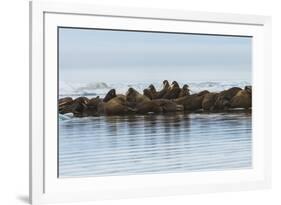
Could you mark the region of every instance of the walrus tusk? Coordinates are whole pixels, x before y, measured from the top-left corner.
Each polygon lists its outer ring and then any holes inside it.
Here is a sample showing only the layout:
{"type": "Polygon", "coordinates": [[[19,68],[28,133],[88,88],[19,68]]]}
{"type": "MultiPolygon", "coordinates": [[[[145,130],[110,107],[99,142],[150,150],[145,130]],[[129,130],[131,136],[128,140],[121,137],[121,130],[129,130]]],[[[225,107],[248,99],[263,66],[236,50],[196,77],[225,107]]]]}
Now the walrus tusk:
{"type": "Polygon", "coordinates": [[[183,111],[184,110],[184,106],[182,105],[176,105],[176,111],[183,111]]]}
{"type": "Polygon", "coordinates": [[[137,112],[137,109],[135,108],[128,107],[128,109],[127,107],[128,111],[133,112],[133,113],[137,112]]]}

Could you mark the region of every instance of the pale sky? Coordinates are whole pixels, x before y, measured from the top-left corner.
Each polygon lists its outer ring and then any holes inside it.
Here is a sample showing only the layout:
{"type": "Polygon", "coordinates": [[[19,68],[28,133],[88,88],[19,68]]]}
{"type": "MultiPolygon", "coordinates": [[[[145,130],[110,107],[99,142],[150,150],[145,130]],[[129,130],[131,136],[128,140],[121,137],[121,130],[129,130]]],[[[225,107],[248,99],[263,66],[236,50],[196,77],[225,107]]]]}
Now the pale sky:
{"type": "Polygon", "coordinates": [[[82,29],[59,28],[59,64],[60,80],[65,81],[90,82],[98,81],[109,82],[130,80],[135,81],[160,81],[171,78],[174,80],[204,81],[239,80],[251,81],[251,68],[252,42],[251,37],[218,36],[212,35],[176,34],[143,32],[82,29]]]}

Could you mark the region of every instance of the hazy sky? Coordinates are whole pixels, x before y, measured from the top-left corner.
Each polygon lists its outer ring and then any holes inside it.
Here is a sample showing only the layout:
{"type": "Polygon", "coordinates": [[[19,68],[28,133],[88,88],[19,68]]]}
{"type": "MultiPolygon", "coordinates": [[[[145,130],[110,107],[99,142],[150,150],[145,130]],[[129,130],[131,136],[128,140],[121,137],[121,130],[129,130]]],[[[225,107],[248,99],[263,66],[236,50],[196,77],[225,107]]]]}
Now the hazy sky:
{"type": "Polygon", "coordinates": [[[81,29],[59,28],[59,62],[60,80],[65,81],[90,82],[105,81],[103,82],[126,81],[161,81],[165,79],[183,81],[203,81],[207,80],[214,81],[243,80],[251,82],[251,56],[252,42],[250,37],[238,37],[205,35],[177,34],[142,32],[115,31],[107,30],[81,29]]]}

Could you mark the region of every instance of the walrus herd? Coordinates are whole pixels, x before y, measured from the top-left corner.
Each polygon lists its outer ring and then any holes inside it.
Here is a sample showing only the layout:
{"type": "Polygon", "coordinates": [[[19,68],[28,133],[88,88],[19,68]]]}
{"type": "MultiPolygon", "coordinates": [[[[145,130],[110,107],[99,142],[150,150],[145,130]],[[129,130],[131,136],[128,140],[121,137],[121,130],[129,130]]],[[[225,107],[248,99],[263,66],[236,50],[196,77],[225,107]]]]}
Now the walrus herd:
{"type": "Polygon", "coordinates": [[[133,88],[129,88],[125,95],[121,94],[117,94],[115,89],[110,90],[102,100],[99,96],[94,98],[80,97],[73,99],[70,97],[65,97],[58,100],[58,110],[60,114],[73,113],[74,116],[81,117],[107,115],[141,114],[174,112],[181,111],[185,111],[192,112],[201,110],[210,112],[231,110],[239,108],[242,109],[250,109],[252,105],[252,86],[247,86],[243,89],[238,87],[234,87],[220,92],[210,92],[205,90],[198,93],[190,94],[189,86],[186,83],[181,89],[177,82],[173,81],[171,86],[167,80],[164,80],[162,89],[158,91],[155,89],[154,85],[151,84],[148,88],[144,89],[142,94],[133,88]]]}

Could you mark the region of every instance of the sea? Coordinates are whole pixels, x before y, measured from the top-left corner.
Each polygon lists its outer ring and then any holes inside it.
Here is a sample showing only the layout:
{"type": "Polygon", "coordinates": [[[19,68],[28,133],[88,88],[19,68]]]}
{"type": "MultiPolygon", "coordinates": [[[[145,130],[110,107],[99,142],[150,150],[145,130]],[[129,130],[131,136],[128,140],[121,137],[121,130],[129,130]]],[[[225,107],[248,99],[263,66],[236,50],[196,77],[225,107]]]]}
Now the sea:
{"type": "MultiPolygon", "coordinates": [[[[170,173],[248,169],[252,169],[252,116],[250,111],[237,111],[231,112],[205,113],[207,112],[158,114],[115,116],[106,116],[79,118],[74,117],[70,114],[59,115],[58,128],[58,168],[58,176],[62,178],[73,177],[88,177],[134,175],[170,173]]],[[[150,83],[107,83],[103,82],[89,83],[73,83],[59,82],[59,98],[70,96],[74,98],[80,96],[94,97],[98,96],[103,97],[110,89],[115,88],[117,93],[124,94],[130,86],[141,92],[144,88],[148,87],[150,83]]],[[[189,82],[188,84],[192,93],[207,90],[217,92],[236,86],[243,88],[251,83],[245,81],[237,82],[189,82]]],[[[154,83],[156,89],[161,89],[161,82],[154,83]]],[[[184,84],[179,82],[181,86],[184,84]]]]}

